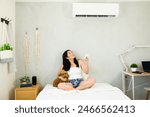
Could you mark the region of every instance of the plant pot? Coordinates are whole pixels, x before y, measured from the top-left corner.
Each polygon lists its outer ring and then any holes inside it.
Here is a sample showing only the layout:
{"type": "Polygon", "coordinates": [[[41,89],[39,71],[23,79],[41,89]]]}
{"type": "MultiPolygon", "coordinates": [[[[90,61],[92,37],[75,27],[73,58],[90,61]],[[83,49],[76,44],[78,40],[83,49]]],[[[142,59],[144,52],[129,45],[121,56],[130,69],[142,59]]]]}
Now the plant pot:
{"type": "Polygon", "coordinates": [[[0,62],[3,63],[12,62],[13,60],[13,51],[11,50],[3,50],[5,51],[0,51],[0,62]]]}
{"type": "Polygon", "coordinates": [[[21,84],[29,84],[26,82],[21,82],[21,84]]]}
{"type": "Polygon", "coordinates": [[[137,68],[131,68],[132,73],[133,72],[137,71],[137,68]]]}

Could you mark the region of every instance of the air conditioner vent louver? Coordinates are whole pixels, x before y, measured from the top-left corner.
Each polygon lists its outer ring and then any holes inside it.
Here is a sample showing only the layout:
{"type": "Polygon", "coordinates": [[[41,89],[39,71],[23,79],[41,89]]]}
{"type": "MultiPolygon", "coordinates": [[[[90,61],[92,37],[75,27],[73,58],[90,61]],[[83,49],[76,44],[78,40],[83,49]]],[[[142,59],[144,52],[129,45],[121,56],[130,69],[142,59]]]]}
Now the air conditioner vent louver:
{"type": "Polygon", "coordinates": [[[76,17],[115,17],[117,15],[76,15],[76,17]]]}
{"type": "Polygon", "coordinates": [[[118,16],[119,12],[119,4],[115,3],[73,3],[73,17],[114,17],[118,16]]]}

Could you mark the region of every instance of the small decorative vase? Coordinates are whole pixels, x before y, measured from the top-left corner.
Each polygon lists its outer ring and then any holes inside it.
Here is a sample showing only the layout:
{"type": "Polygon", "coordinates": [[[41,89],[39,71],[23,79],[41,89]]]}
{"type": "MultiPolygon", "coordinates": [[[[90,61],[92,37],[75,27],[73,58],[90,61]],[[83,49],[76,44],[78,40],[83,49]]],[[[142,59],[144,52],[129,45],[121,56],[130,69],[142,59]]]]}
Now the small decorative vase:
{"type": "Polygon", "coordinates": [[[132,73],[133,72],[137,71],[137,68],[131,68],[132,73]]]}

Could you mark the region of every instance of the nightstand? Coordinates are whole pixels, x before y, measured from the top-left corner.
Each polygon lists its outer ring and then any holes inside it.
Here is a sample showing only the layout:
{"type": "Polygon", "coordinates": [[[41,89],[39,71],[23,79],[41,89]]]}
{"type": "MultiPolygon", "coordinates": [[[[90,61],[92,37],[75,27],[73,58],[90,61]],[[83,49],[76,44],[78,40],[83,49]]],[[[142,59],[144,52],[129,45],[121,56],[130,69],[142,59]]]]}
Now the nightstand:
{"type": "Polygon", "coordinates": [[[16,88],[15,89],[15,100],[35,100],[37,96],[41,89],[41,85],[39,84],[35,85],[34,85],[31,87],[16,88]]]}

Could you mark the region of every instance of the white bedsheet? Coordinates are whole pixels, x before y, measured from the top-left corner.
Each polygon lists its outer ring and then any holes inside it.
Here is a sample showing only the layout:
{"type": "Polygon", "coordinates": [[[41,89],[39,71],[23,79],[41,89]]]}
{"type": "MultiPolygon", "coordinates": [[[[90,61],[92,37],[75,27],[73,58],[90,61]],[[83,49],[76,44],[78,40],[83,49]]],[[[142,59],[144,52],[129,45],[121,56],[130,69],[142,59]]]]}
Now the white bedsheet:
{"type": "Polygon", "coordinates": [[[47,84],[44,88],[39,94],[36,99],[39,100],[71,100],[69,99],[73,100],[75,99],[76,100],[129,100],[129,98],[125,95],[124,94],[119,88],[115,87],[114,87],[111,85],[107,83],[96,83],[92,88],[84,90],[79,90],[65,91],[52,86],[51,84],[47,84]]]}

